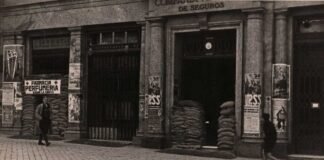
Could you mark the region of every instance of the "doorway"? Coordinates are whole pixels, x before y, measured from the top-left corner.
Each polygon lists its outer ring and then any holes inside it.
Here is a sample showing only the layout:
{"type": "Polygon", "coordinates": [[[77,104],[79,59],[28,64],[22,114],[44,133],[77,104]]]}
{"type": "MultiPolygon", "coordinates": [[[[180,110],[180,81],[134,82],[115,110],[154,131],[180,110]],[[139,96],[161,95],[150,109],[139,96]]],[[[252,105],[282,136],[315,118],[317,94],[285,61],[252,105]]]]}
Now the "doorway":
{"type": "Polygon", "coordinates": [[[130,141],[136,134],[136,130],[138,126],[139,76],[140,62],[140,30],[136,29],[126,29],[124,30],[116,30],[100,32],[90,32],[88,36],[89,42],[89,46],[88,47],[91,52],[88,56],[88,82],[87,113],[88,135],[89,139],[121,140],[130,141]]]}
{"type": "Polygon", "coordinates": [[[235,101],[235,68],[236,62],[235,58],[236,48],[236,30],[232,29],[233,30],[222,30],[203,32],[189,33],[178,36],[182,38],[182,52],[181,95],[181,99],[192,100],[199,102],[203,106],[205,115],[204,120],[205,118],[204,127],[206,132],[204,145],[216,146],[218,141],[217,139],[218,121],[220,114],[220,105],[227,101],[235,101]]]}
{"type": "Polygon", "coordinates": [[[324,38],[322,42],[310,42],[297,44],[295,45],[294,62],[294,79],[293,116],[293,138],[294,142],[295,152],[299,154],[309,154],[324,155],[324,96],[324,62],[323,64],[324,56],[324,38]]]}
{"type": "Polygon", "coordinates": [[[294,60],[293,75],[293,91],[292,114],[293,114],[292,121],[292,145],[296,154],[303,154],[324,155],[324,80],[324,35],[324,15],[313,15],[315,16],[297,17],[294,24],[294,48],[293,56],[294,60]]]}

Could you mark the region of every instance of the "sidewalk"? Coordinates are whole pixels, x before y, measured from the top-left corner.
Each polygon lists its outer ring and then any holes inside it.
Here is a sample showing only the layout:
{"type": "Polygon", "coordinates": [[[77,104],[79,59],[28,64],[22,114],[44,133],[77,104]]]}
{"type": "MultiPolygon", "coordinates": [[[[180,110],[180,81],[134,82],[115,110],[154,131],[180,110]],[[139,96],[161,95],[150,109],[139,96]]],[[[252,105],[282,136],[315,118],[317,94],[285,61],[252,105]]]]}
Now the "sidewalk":
{"type": "MultiPolygon", "coordinates": [[[[219,160],[216,158],[211,158],[192,156],[172,154],[161,153],[154,149],[149,149],[132,146],[118,147],[104,147],[98,146],[77,144],[69,143],[62,141],[51,141],[51,145],[49,147],[37,145],[37,140],[14,139],[8,138],[4,135],[0,135],[0,160],[219,160]]],[[[237,158],[234,160],[248,160],[251,158],[237,158]]]]}

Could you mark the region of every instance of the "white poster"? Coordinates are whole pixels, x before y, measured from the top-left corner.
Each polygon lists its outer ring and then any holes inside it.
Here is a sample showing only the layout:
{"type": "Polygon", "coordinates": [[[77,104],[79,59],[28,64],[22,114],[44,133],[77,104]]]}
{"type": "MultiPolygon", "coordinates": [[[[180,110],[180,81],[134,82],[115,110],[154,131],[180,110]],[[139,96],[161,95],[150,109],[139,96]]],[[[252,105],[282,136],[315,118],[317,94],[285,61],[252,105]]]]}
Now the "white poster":
{"type": "Polygon", "coordinates": [[[69,93],[69,99],[68,103],[69,109],[69,115],[68,113],[69,118],[69,122],[72,123],[79,123],[80,121],[80,96],[77,94],[73,94],[69,93]]]}
{"type": "Polygon", "coordinates": [[[244,108],[244,133],[247,134],[259,135],[260,133],[260,125],[259,110],[258,106],[251,106],[245,105],[244,108]]]}
{"type": "Polygon", "coordinates": [[[273,98],[289,99],[290,97],[290,87],[289,83],[290,79],[290,65],[284,64],[274,64],[273,67],[272,77],[273,87],[273,98]]]}
{"type": "Polygon", "coordinates": [[[4,51],[3,55],[3,71],[4,81],[7,82],[11,82],[20,81],[22,80],[23,66],[23,54],[24,46],[22,45],[14,44],[12,45],[4,45],[3,47],[4,51]]]}
{"type": "Polygon", "coordinates": [[[243,131],[244,135],[249,136],[256,137],[254,136],[259,136],[261,132],[260,131],[261,126],[260,125],[260,114],[262,89],[261,80],[261,74],[257,73],[247,73],[246,75],[245,73],[244,86],[244,98],[245,106],[244,104],[243,125],[243,131]]]}
{"type": "Polygon", "coordinates": [[[7,106],[13,106],[14,104],[14,87],[13,83],[3,83],[2,90],[2,105],[7,106]]]}
{"type": "Polygon", "coordinates": [[[288,102],[286,99],[273,99],[273,105],[272,120],[275,126],[279,137],[281,136],[285,136],[287,133],[287,129],[288,129],[287,125],[288,121],[288,112],[287,108],[288,102]]]}
{"type": "Polygon", "coordinates": [[[80,75],[81,69],[81,64],[79,63],[70,63],[69,68],[69,83],[68,85],[69,89],[74,90],[79,90],[81,87],[80,79],[81,77],[81,73],[80,75]]]}
{"type": "Polygon", "coordinates": [[[24,85],[26,95],[27,94],[60,94],[61,92],[61,80],[25,80],[24,85]]]}

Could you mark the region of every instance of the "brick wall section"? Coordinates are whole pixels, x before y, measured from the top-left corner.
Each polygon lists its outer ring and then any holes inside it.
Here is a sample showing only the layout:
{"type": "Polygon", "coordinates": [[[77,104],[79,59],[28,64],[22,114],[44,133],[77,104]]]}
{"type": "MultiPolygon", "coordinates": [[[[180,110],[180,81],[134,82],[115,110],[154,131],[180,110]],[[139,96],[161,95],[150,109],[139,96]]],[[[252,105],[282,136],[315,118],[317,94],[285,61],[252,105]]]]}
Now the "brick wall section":
{"type": "MultiPolygon", "coordinates": [[[[48,95],[47,94],[49,103],[51,106],[53,111],[52,128],[52,134],[57,135],[64,133],[67,127],[68,123],[68,77],[67,75],[63,77],[53,76],[47,76],[40,78],[43,79],[61,79],[61,94],[59,95],[48,95]]],[[[37,134],[38,130],[35,125],[35,115],[34,117],[36,106],[41,102],[40,95],[28,95],[24,94],[23,97],[23,102],[22,125],[22,135],[33,135],[37,134]]],[[[28,80],[34,80],[41,79],[38,77],[29,77],[25,79],[28,80]]]]}

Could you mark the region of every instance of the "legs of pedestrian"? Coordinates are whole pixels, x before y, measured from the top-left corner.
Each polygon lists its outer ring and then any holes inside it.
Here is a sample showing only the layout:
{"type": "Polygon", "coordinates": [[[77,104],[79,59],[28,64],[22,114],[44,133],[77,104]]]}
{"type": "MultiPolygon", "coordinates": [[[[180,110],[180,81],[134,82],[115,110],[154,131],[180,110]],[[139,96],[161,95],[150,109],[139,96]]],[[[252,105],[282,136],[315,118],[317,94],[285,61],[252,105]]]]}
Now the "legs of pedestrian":
{"type": "Polygon", "coordinates": [[[48,138],[47,134],[42,135],[44,136],[44,141],[45,139],[46,146],[49,146],[50,144],[48,140],[48,138]]]}
{"type": "Polygon", "coordinates": [[[38,145],[44,145],[44,143],[42,143],[43,135],[41,132],[39,135],[39,138],[38,145]]]}

